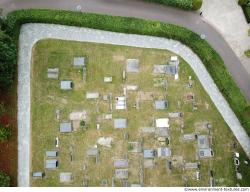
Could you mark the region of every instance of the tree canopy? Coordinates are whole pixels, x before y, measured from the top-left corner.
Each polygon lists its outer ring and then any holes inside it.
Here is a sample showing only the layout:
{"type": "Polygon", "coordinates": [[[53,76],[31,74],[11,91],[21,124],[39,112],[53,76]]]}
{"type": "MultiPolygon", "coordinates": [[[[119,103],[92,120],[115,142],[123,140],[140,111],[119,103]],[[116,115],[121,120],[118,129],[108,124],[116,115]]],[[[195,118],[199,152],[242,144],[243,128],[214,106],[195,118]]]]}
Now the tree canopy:
{"type": "Polygon", "coordinates": [[[11,128],[7,126],[4,126],[0,124],[0,142],[4,142],[4,141],[8,140],[11,135],[11,128]]]}
{"type": "Polygon", "coordinates": [[[2,88],[6,89],[10,87],[13,81],[14,75],[15,75],[16,65],[16,47],[12,40],[8,35],[3,32],[5,31],[0,30],[0,88],[2,88]]]}
{"type": "Polygon", "coordinates": [[[10,185],[10,178],[7,174],[2,171],[0,171],[0,187],[9,187],[10,185]]]}

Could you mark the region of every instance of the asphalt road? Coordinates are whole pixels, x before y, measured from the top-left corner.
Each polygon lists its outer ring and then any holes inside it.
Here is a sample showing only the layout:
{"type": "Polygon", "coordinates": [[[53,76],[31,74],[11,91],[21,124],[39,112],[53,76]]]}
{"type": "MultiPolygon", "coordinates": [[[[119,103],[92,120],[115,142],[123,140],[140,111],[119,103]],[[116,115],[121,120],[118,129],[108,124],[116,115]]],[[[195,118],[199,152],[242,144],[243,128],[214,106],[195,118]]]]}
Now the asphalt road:
{"type": "Polygon", "coordinates": [[[250,77],[244,68],[239,59],[224,39],[219,32],[218,32],[201,17],[198,12],[188,12],[173,8],[161,6],[143,2],[139,0],[76,0],[74,1],[64,0],[0,0],[0,7],[4,9],[5,13],[9,12],[13,10],[24,8],[52,8],[59,9],[76,10],[77,5],[82,5],[82,11],[87,12],[103,13],[113,15],[125,16],[141,18],[162,21],[167,23],[171,23],[179,25],[184,26],[199,34],[205,34],[207,40],[214,49],[220,54],[224,61],[228,69],[237,83],[243,93],[250,102],[250,77]]]}

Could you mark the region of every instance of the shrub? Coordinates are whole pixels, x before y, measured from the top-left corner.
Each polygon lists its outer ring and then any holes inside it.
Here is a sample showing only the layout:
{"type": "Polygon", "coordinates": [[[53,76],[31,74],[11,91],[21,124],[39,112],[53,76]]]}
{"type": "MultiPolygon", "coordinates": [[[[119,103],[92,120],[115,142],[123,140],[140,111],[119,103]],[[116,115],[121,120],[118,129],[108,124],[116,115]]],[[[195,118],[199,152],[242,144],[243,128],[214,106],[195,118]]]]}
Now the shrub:
{"type": "Polygon", "coordinates": [[[0,125],[0,142],[4,142],[4,141],[8,140],[11,135],[11,129],[9,127],[5,127],[2,125],[0,125]]]}
{"type": "Polygon", "coordinates": [[[81,120],[80,123],[80,127],[82,131],[86,131],[88,128],[88,126],[84,120],[81,120]]]}
{"type": "Polygon", "coordinates": [[[12,12],[7,15],[6,26],[6,30],[18,41],[20,26],[25,23],[50,23],[85,27],[103,30],[126,33],[156,36],[177,40],[188,46],[198,55],[213,79],[219,89],[222,93],[248,134],[250,135],[250,116],[244,116],[244,110],[249,104],[232,78],[230,74],[225,66],[223,61],[216,51],[208,44],[206,40],[201,39],[199,35],[185,28],[175,25],[152,21],[132,18],[113,16],[93,14],[94,13],[83,13],[59,10],[48,10],[44,9],[40,10],[31,9],[21,10],[12,12]]]}
{"type": "Polygon", "coordinates": [[[250,50],[248,50],[244,52],[246,56],[250,58],[250,50]]]}
{"type": "Polygon", "coordinates": [[[244,152],[240,152],[240,159],[239,157],[240,162],[239,171],[242,175],[243,179],[242,180],[238,180],[239,183],[241,187],[249,187],[250,185],[250,168],[249,163],[250,163],[249,159],[244,152]],[[246,160],[248,163],[247,165],[245,162],[246,160]]]}
{"type": "Polygon", "coordinates": [[[10,185],[10,178],[7,174],[2,171],[0,171],[0,187],[9,187],[10,185]]]}
{"type": "Polygon", "coordinates": [[[240,6],[245,5],[247,5],[250,1],[248,0],[239,0],[238,3],[240,6]]]}
{"type": "Polygon", "coordinates": [[[7,111],[6,110],[6,109],[3,102],[0,102],[0,116],[7,111]]]}
{"type": "Polygon", "coordinates": [[[6,89],[10,87],[13,81],[14,76],[16,67],[16,56],[17,58],[16,51],[16,47],[11,38],[7,35],[1,30],[0,31],[0,88],[2,88],[6,89]]]}
{"type": "Polygon", "coordinates": [[[250,23],[250,6],[243,5],[242,8],[246,18],[247,22],[250,23]]]}
{"type": "Polygon", "coordinates": [[[193,4],[191,5],[193,5],[192,9],[195,10],[199,10],[201,8],[202,4],[202,0],[193,0],[193,4]]]}
{"type": "Polygon", "coordinates": [[[250,23],[250,0],[239,0],[238,3],[242,8],[245,16],[248,23],[250,23]]]}

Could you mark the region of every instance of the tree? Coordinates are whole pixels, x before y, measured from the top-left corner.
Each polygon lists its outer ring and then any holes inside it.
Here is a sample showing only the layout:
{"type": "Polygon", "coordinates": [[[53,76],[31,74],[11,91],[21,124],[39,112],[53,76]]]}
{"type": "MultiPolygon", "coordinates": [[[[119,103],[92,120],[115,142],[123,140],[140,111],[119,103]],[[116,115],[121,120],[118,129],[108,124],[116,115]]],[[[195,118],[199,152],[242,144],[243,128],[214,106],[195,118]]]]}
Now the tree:
{"type": "Polygon", "coordinates": [[[9,126],[6,126],[0,125],[0,142],[4,142],[4,141],[8,140],[11,135],[11,130],[9,126]]]}
{"type": "Polygon", "coordinates": [[[6,110],[3,102],[0,102],[0,116],[6,112],[6,110]]]}
{"type": "Polygon", "coordinates": [[[3,14],[3,9],[1,7],[0,9],[0,28],[2,25],[4,20],[3,19],[3,15],[2,12],[3,14]]]}
{"type": "Polygon", "coordinates": [[[193,10],[197,10],[201,8],[202,4],[202,0],[193,0],[193,10]]]}
{"type": "Polygon", "coordinates": [[[16,64],[16,47],[12,39],[1,30],[0,31],[0,88],[6,89],[10,87],[13,81],[13,79],[15,74],[16,64]]]}
{"type": "Polygon", "coordinates": [[[10,185],[10,178],[7,174],[2,171],[0,171],[0,187],[9,187],[10,185]]]}

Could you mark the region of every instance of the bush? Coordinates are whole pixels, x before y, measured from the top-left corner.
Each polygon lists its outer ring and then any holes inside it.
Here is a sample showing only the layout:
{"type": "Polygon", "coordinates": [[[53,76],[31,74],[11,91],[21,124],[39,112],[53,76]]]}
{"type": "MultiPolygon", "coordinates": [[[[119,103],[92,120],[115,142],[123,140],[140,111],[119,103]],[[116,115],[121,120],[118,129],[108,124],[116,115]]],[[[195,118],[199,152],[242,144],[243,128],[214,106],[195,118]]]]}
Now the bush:
{"type": "Polygon", "coordinates": [[[195,10],[199,10],[201,8],[202,4],[202,0],[193,0],[193,8],[191,9],[195,10]]]}
{"type": "Polygon", "coordinates": [[[240,6],[245,5],[247,5],[250,1],[248,0],[239,0],[238,3],[240,6]]]}
{"type": "Polygon", "coordinates": [[[222,59],[214,49],[208,44],[206,40],[201,39],[199,35],[185,28],[179,26],[153,21],[132,18],[113,16],[93,14],[94,13],[83,13],[59,10],[48,10],[44,9],[40,10],[30,9],[20,10],[12,12],[7,15],[6,26],[6,30],[18,41],[20,26],[25,23],[50,23],[85,27],[103,30],[126,33],[156,36],[172,39],[179,41],[191,48],[199,57],[205,66],[219,89],[222,93],[248,134],[250,135],[250,116],[245,116],[245,110],[249,105],[245,98],[227,70],[222,59]]]}
{"type": "Polygon", "coordinates": [[[201,7],[202,3],[202,0],[144,0],[146,1],[156,3],[162,4],[170,6],[172,6],[180,8],[187,10],[197,10],[201,7]]]}
{"type": "Polygon", "coordinates": [[[239,0],[238,3],[242,8],[245,16],[248,23],[250,23],[250,0],[239,0]]]}
{"type": "Polygon", "coordinates": [[[250,185],[250,164],[249,166],[250,162],[249,159],[243,151],[240,151],[240,159],[239,157],[240,162],[239,171],[242,175],[243,179],[242,180],[238,180],[239,183],[241,187],[249,187],[250,185]],[[246,160],[248,163],[247,165],[245,162],[246,160]]]}
{"type": "Polygon", "coordinates": [[[4,142],[4,141],[8,140],[11,135],[11,129],[8,127],[6,127],[2,125],[0,125],[0,142],[4,142]]]}
{"type": "Polygon", "coordinates": [[[248,23],[250,23],[250,6],[243,5],[242,8],[245,16],[248,23]]]}
{"type": "Polygon", "coordinates": [[[245,55],[250,58],[250,50],[248,50],[244,52],[245,55]]]}
{"type": "Polygon", "coordinates": [[[16,51],[16,46],[13,42],[11,38],[7,35],[0,29],[0,88],[7,89],[10,87],[13,81],[14,76],[16,67],[16,56],[17,58],[16,51]]]}
{"type": "Polygon", "coordinates": [[[6,109],[3,102],[0,102],[0,116],[6,112],[6,109]]]}
{"type": "Polygon", "coordinates": [[[10,178],[7,174],[2,171],[0,171],[0,187],[9,187],[10,185],[10,178]]]}

